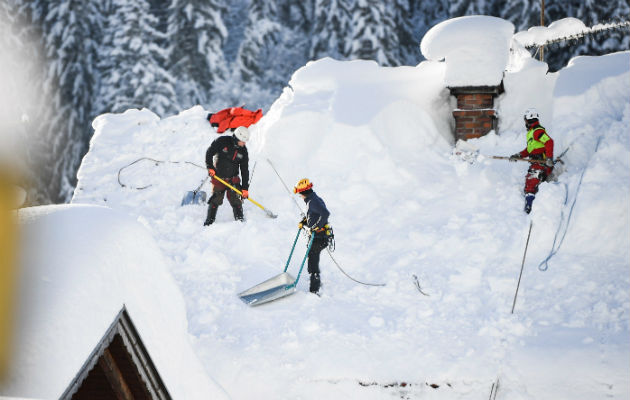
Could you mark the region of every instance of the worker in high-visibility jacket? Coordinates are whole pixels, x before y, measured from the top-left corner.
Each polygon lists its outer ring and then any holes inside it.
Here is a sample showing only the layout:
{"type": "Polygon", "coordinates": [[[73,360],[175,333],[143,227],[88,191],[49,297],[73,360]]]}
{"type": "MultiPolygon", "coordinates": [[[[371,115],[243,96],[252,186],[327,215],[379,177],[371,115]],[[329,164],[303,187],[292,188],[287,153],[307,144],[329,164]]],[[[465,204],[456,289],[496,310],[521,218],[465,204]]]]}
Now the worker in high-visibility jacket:
{"type": "Polygon", "coordinates": [[[533,108],[529,108],[524,115],[524,119],[527,130],[527,146],[522,151],[511,156],[510,159],[515,162],[517,158],[528,158],[532,160],[537,160],[544,161],[544,164],[531,162],[526,177],[524,190],[525,198],[525,204],[524,211],[529,214],[531,210],[533,201],[538,190],[539,184],[547,179],[551,174],[553,170],[554,164],[553,156],[554,142],[547,133],[544,127],[540,125],[538,112],[533,108]]]}

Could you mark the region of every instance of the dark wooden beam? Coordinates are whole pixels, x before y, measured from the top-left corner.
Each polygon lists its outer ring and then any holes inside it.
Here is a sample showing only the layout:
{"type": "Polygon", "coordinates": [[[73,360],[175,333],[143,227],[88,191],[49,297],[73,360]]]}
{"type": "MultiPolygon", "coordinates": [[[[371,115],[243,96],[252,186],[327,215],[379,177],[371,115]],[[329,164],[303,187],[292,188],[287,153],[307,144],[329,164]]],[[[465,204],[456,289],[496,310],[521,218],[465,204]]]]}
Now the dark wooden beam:
{"type": "Polygon", "coordinates": [[[118,400],[134,400],[133,395],[121,371],[111,353],[109,349],[105,349],[98,362],[112,388],[115,393],[118,400]]]}

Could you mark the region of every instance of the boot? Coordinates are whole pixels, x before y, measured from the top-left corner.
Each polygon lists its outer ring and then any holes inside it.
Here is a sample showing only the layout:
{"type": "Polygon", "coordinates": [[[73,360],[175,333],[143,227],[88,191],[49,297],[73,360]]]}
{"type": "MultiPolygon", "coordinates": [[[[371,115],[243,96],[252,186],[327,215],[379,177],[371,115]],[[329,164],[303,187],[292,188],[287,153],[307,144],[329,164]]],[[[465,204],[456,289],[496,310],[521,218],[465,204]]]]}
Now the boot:
{"type": "Polygon", "coordinates": [[[234,220],[243,222],[244,220],[243,210],[242,205],[241,206],[240,204],[234,207],[233,208],[234,220]]]}
{"type": "Polygon", "coordinates": [[[213,204],[210,204],[208,208],[208,212],[207,217],[204,223],[204,226],[208,226],[212,224],[215,220],[218,208],[219,207],[213,204]]]}
{"type": "Polygon", "coordinates": [[[310,288],[309,290],[311,293],[318,294],[321,285],[320,274],[318,273],[311,273],[310,278],[310,288]]]}
{"type": "Polygon", "coordinates": [[[535,195],[533,194],[527,194],[525,198],[525,204],[524,211],[528,214],[531,212],[532,204],[535,198],[535,195]]]}

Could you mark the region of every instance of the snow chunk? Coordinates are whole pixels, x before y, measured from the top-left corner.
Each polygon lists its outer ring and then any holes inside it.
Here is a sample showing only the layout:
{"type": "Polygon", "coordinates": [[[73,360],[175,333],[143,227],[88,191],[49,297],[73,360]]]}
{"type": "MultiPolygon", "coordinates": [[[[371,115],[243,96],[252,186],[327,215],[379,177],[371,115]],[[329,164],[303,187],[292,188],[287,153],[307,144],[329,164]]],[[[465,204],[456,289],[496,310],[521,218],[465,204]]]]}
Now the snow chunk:
{"type": "Polygon", "coordinates": [[[510,43],[514,32],[514,24],[499,18],[487,16],[466,16],[445,21],[435,26],[429,30],[422,40],[421,47],[422,54],[429,60],[445,60],[447,65],[446,72],[446,84],[450,87],[473,86],[495,86],[500,84],[509,58],[510,43]]]}

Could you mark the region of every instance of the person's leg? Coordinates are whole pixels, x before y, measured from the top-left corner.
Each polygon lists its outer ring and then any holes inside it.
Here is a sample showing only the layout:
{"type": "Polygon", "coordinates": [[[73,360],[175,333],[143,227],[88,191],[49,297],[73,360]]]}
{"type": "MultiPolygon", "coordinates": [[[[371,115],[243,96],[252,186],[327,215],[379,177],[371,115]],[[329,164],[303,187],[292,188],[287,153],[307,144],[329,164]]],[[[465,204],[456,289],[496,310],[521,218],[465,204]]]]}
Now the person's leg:
{"type": "Polygon", "coordinates": [[[208,210],[207,217],[204,223],[204,227],[210,225],[215,221],[218,208],[223,202],[225,190],[224,188],[218,188],[214,187],[212,195],[208,201],[208,210]]]}
{"type": "Polygon", "coordinates": [[[528,169],[528,172],[526,176],[524,192],[525,194],[525,202],[524,211],[529,214],[531,212],[532,204],[535,198],[540,182],[545,179],[545,173],[542,169],[536,168],[533,166],[528,169]]]}
{"type": "Polygon", "coordinates": [[[309,291],[312,293],[317,293],[321,286],[321,282],[319,265],[320,255],[321,251],[325,249],[327,245],[327,239],[323,238],[315,237],[308,256],[308,271],[311,277],[310,282],[310,286],[309,291]]]}
{"type": "Polygon", "coordinates": [[[244,219],[243,207],[241,198],[234,191],[230,190],[227,194],[228,201],[232,207],[235,220],[239,221],[243,221],[244,219]]]}

